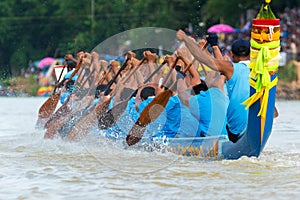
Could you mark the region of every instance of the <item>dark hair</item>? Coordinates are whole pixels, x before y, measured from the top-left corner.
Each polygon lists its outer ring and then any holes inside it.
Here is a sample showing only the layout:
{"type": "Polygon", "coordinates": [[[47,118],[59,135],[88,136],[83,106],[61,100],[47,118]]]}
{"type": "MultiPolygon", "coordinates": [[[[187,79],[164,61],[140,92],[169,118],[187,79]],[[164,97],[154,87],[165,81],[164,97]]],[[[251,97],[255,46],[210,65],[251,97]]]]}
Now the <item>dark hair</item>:
{"type": "Polygon", "coordinates": [[[192,95],[196,95],[200,93],[202,91],[207,91],[208,89],[208,88],[204,80],[200,79],[201,81],[201,83],[196,85],[192,87],[191,93],[192,95]]]}
{"type": "Polygon", "coordinates": [[[237,55],[235,56],[240,56],[244,57],[249,55],[250,53],[250,42],[247,40],[240,39],[235,41],[232,44],[231,50],[233,54],[237,55]]]}
{"type": "Polygon", "coordinates": [[[148,86],[142,89],[140,94],[140,98],[144,100],[148,99],[149,96],[155,96],[155,89],[153,88],[154,87],[148,86]]]}
{"type": "Polygon", "coordinates": [[[76,67],[76,63],[71,60],[67,60],[67,67],[70,71],[71,70],[76,67]]]}
{"type": "Polygon", "coordinates": [[[101,84],[96,87],[95,95],[96,99],[99,94],[100,96],[100,93],[104,91],[106,89],[107,85],[105,84],[101,84]]]}

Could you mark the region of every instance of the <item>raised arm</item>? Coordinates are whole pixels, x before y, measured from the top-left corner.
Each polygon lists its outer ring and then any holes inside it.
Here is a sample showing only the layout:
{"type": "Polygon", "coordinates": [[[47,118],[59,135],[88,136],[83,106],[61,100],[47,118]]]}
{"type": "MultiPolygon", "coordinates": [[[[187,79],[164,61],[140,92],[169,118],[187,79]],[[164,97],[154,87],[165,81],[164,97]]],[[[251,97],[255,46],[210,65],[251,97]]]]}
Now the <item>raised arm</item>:
{"type": "Polygon", "coordinates": [[[187,89],[187,88],[186,84],[184,80],[184,76],[180,77],[180,75],[178,71],[177,74],[178,72],[177,77],[177,90],[178,96],[182,104],[187,105],[185,106],[189,107],[189,100],[192,96],[186,91],[187,89]]]}
{"type": "Polygon", "coordinates": [[[206,39],[207,41],[210,45],[212,49],[214,56],[216,59],[220,59],[222,60],[224,59],[222,54],[218,45],[218,37],[216,33],[208,33],[210,34],[206,35],[206,39]]]}
{"type": "Polygon", "coordinates": [[[213,70],[218,71],[225,75],[227,79],[230,79],[233,73],[233,67],[231,62],[229,61],[221,60],[213,58],[207,55],[204,50],[200,49],[202,48],[197,44],[181,30],[180,29],[177,33],[177,38],[182,41],[185,42],[186,45],[194,57],[200,62],[204,64],[213,70]]]}

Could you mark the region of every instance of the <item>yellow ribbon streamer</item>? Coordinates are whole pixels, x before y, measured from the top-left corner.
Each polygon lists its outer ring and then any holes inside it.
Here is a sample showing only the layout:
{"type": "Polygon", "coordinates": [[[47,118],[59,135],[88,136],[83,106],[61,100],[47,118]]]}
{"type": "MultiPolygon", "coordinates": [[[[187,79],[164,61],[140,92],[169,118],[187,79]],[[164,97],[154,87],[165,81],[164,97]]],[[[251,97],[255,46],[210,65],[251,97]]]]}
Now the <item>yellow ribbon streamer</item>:
{"type": "Polygon", "coordinates": [[[271,49],[279,47],[281,41],[274,41],[261,44],[257,42],[252,38],[250,42],[252,48],[258,49],[257,58],[253,57],[251,58],[249,66],[251,70],[250,75],[250,86],[257,90],[253,95],[243,102],[247,109],[259,99],[262,98],[261,107],[258,116],[266,117],[267,107],[268,104],[269,90],[277,84],[278,80],[277,76],[272,82],[270,79],[270,72],[277,71],[278,67],[278,57],[279,51],[271,56],[271,49]],[[272,65],[268,65],[271,61],[272,65]]]}
{"type": "MultiPolygon", "coordinates": [[[[266,117],[267,107],[268,103],[269,91],[272,87],[276,86],[278,82],[278,78],[277,77],[272,81],[265,87],[259,92],[254,93],[252,96],[242,103],[244,105],[246,105],[246,109],[250,109],[248,108],[253,104],[259,99],[262,97],[261,107],[257,116],[260,116],[264,118],[266,117]]],[[[250,79],[250,86],[254,88],[255,88],[256,82],[252,79],[250,79]]]]}

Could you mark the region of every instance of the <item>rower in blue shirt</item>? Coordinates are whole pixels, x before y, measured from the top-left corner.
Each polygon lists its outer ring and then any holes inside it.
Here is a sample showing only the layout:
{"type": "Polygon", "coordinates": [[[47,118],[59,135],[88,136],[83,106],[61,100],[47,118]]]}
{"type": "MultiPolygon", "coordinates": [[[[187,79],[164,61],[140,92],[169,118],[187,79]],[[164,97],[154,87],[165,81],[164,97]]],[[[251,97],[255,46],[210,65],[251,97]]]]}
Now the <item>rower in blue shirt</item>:
{"type": "MultiPolygon", "coordinates": [[[[147,126],[146,133],[145,135],[147,135],[153,138],[166,137],[166,138],[183,137],[194,137],[197,135],[198,127],[198,123],[196,119],[192,116],[188,110],[188,108],[180,103],[180,100],[177,95],[172,95],[169,99],[163,111],[158,118],[147,126]]],[[[154,99],[155,90],[152,88],[145,88],[141,93],[141,97],[143,101],[139,104],[138,109],[140,114],[144,108],[154,99]],[[146,89],[150,91],[147,95],[143,93],[146,89]]]]}
{"type": "MultiPolygon", "coordinates": [[[[225,76],[227,80],[226,83],[228,94],[230,101],[228,108],[227,117],[227,130],[229,139],[234,143],[238,141],[240,134],[244,132],[247,127],[248,117],[248,111],[242,103],[249,97],[250,93],[250,89],[249,78],[250,70],[244,62],[249,60],[250,48],[250,42],[245,40],[236,40],[232,45],[231,51],[232,61],[217,59],[215,59],[205,54],[198,45],[181,30],[177,31],[177,38],[185,43],[187,47],[193,55],[199,62],[203,63],[207,66],[213,70],[218,71],[225,76]]],[[[218,42],[217,38],[211,41],[210,40],[211,46],[218,46],[218,42]]]]}
{"type": "Polygon", "coordinates": [[[199,123],[198,132],[200,132],[199,136],[203,137],[208,136],[216,136],[223,135],[227,134],[226,128],[226,114],[229,101],[227,96],[224,90],[225,77],[221,75],[216,72],[212,71],[207,74],[206,80],[206,84],[209,89],[201,91],[194,96],[189,95],[186,91],[186,87],[183,81],[184,76],[179,71],[177,76],[178,80],[178,90],[179,96],[183,104],[188,106],[192,115],[196,118],[199,123]]]}

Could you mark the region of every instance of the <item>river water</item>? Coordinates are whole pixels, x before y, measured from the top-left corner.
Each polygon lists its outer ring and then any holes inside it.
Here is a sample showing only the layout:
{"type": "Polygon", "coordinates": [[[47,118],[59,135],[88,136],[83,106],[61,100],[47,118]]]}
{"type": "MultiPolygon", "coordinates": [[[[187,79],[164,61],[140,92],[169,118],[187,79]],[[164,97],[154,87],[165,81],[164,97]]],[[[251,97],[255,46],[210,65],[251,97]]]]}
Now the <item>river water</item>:
{"type": "Polygon", "coordinates": [[[237,160],[200,160],[196,158],[182,157],[168,153],[139,151],[130,149],[124,149],[121,145],[115,144],[90,136],[81,142],[71,143],[59,139],[49,140],[43,139],[44,130],[34,129],[38,109],[46,98],[0,98],[0,199],[273,199],[298,199],[300,194],[300,102],[294,101],[280,101],[276,103],[280,114],[279,118],[275,119],[272,134],[263,152],[259,158],[253,158],[243,157],[237,160]]]}

